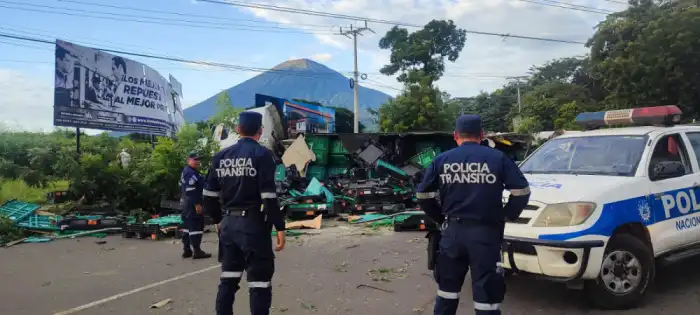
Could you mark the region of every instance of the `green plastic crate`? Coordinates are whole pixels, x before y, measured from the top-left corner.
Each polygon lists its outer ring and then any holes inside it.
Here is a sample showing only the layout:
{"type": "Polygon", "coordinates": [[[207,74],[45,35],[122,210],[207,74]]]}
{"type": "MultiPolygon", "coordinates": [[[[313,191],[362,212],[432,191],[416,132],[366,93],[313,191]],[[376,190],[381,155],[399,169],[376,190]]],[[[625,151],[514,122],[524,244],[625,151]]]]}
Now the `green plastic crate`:
{"type": "Polygon", "coordinates": [[[440,149],[438,148],[429,148],[422,151],[416,155],[412,157],[409,161],[418,165],[424,168],[430,165],[430,164],[436,156],[440,153],[440,149]]]}
{"type": "Polygon", "coordinates": [[[316,150],[328,152],[330,143],[330,138],[326,136],[321,136],[307,135],[305,139],[307,144],[311,150],[316,150]]]}
{"type": "Polygon", "coordinates": [[[377,163],[377,167],[382,167],[394,172],[398,174],[403,176],[407,176],[406,172],[382,160],[379,160],[375,163],[377,163]]]}
{"type": "Polygon", "coordinates": [[[307,177],[310,178],[315,178],[319,180],[325,180],[327,175],[327,171],[325,166],[321,165],[310,165],[308,168],[307,173],[307,177]]]}
{"type": "Polygon", "coordinates": [[[341,166],[346,167],[352,164],[353,162],[350,157],[349,155],[330,154],[329,157],[328,161],[328,165],[335,167],[339,167],[341,166]]]}
{"type": "Polygon", "coordinates": [[[276,166],[275,175],[275,181],[284,181],[286,178],[286,169],[284,165],[285,164],[280,164],[276,166]]]}
{"type": "Polygon", "coordinates": [[[1,205],[0,206],[0,213],[6,216],[14,222],[19,222],[33,214],[40,206],[36,204],[28,203],[16,200],[10,200],[1,205]]]}
{"type": "Polygon", "coordinates": [[[349,170],[349,168],[345,167],[329,167],[328,166],[327,171],[328,176],[332,176],[343,175],[348,174],[349,170]]]}
{"type": "Polygon", "coordinates": [[[328,151],[321,151],[313,150],[314,155],[315,153],[316,159],[314,162],[315,164],[320,165],[326,165],[328,164],[329,156],[328,151]]]}
{"type": "Polygon", "coordinates": [[[320,165],[326,165],[328,162],[330,139],[329,137],[316,136],[312,135],[308,135],[305,139],[307,144],[312,151],[316,156],[315,164],[320,165]]]}
{"type": "Polygon", "coordinates": [[[344,146],[341,140],[333,140],[331,143],[330,154],[333,155],[338,155],[349,154],[349,153],[344,146]]]}
{"type": "Polygon", "coordinates": [[[145,223],[148,224],[157,224],[161,226],[177,225],[182,224],[182,220],[181,215],[168,215],[170,216],[166,216],[150,219],[145,223]]]}
{"type": "Polygon", "coordinates": [[[58,221],[59,222],[64,218],[60,216],[41,216],[36,214],[32,214],[32,215],[28,217],[17,223],[17,226],[27,229],[33,230],[52,231],[60,231],[60,227],[56,225],[58,221]]]}
{"type": "Polygon", "coordinates": [[[437,145],[433,142],[427,141],[418,141],[420,142],[416,142],[415,146],[416,152],[421,152],[429,148],[437,147],[435,146],[437,145]]]}

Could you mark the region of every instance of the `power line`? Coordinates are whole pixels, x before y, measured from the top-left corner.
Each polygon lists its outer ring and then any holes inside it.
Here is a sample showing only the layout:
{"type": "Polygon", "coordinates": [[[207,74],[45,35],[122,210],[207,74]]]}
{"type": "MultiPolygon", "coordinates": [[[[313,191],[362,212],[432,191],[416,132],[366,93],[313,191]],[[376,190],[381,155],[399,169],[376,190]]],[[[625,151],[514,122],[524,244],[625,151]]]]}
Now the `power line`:
{"type": "MultiPolygon", "coordinates": [[[[43,37],[56,38],[65,37],[67,36],[55,36],[43,30],[24,27],[20,28],[16,26],[12,27],[5,25],[0,24],[0,30],[4,30],[13,32],[43,37]],[[29,31],[22,29],[25,28],[33,30],[35,31],[29,31]]],[[[101,42],[107,43],[112,45],[100,44],[95,43],[94,38],[90,38],[89,40],[75,40],[74,42],[79,44],[103,46],[108,48],[112,47],[116,47],[121,48],[125,46],[129,46],[134,48],[143,49],[149,51],[153,51],[149,48],[140,46],[121,43],[114,42],[102,39],[98,40],[101,42]]],[[[80,36],[75,38],[88,38],[86,37],[80,36]]]]}
{"type": "Polygon", "coordinates": [[[613,11],[587,6],[564,3],[556,1],[546,0],[519,0],[521,1],[539,5],[559,8],[571,10],[601,14],[606,15],[615,12],[613,11]]]}
{"type": "Polygon", "coordinates": [[[69,9],[57,7],[33,4],[18,3],[7,1],[0,1],[0,3],[8,3],[16,5],[21,5],[33,7],[51,8],[57,10],[67,10],[72,12],[65,12],[44,10],[33,8],[12,7],[10,6],[0,5],[1,8],[24,11],[82,17],[120,21],[173,26],[192,27],[197,28],[245,31],[257,32],[280,33],[322,34],[330,35],[334,33],[330,31],[325,31],[297,29],[293,29],[281,27],[266,26],[236,25],[230,24],[226,27],[216,25],[216,23],[204,21],[182,20],[134,15],[76,9],[69,9]],[[76,13],[74,12],[82,12],[91,13],[94,15],[76,13]],[[95,14],[102,14],[110,16],[100,16],[95,14]],[[140,21],[134,18],[142,18],[140,21]],[[121,16],[125,18],[114,17],[116,16],[121,16]]]}
{"type": "Polygon", "coordinates": [[[238,19],[209,15],[205,15],[189,13],[184,13],[171,11],[153,10],[148,9],[119,6],[105,4],[84,2],[83,1],[69,0],[58,0],[56,1],[92,6],[111,8],[134,11],[155,13],[159,14],[181,16],[197,17],[210,19],[234,21],[241,21],[254,23],[258,23],[282,25],[287,25],[302,26],[324,28],[330,28],[335,27],[332,25],[308,24],[300,23],[288,24],[284,23],[264,21],[252,19],[238,19]]]}
{"type": "MultiPolygon", "coordinates": [[[[409,27],[422,28],[422,25],[413,24],[401,22],[347,15],[308,10],[277,6],[272,5],[254,4],[243,2],[229,0],[227,1],[205,0],[198,0],[196,1],[227,5],[277,11],[289,13],[318,16],[358,21],[372,22],[372,23],[392,25],[409,27]]],[[[466,33],[474,34],[478,35],[495,36],[506,38],[514,38],[532,40],[551,42],[575,44],[585,44],[585,42],[580,41],[557,39],[519,35],[469,30],[465,30],[466,33]]]]}
{"type": "MultiPolygon", "coordinates": [[[[269,72],[273,72],[280,73],[289,72],[289,70],[271,68],[251,67],[226,64],[213,62],[209,64],[205,61],[195,61],[191,60],[186,63],[229,70],[233,69],[240,71],[269,72]]],[[[504,79],[510,77],[505,75],[477,73],[468,73],[449,73],[444,75],[444,77],[452,77],[476,79],[504,79]]],[[[20,30],[15,28],[11,28],[0,25],[0,29],[10,30],[14,32],[37,35],[42,37],[57,38],[62,36],[56,36],[42,30],[34,29],[42,32],[32,32],[20,30]]],[[[24,35],[5,33],[5,34],[13,36],[15,40],[22,40],[25,38],[33,40],[39,40],[43,43],[55,44],[54,40],[32,37],[28,37],[24,35]]],[[[92,41],[80,41],[72,40],[72,42],[94,46],[100,46],[112,49],[106,45],[92,41]]],[[[336,75],[333,73],[315,73],[314,76],[324,76],[326,77],[336,75]]],[[[128,46],[122,43],[111,42],[111,47],[122,46],[128,46]]],[[[353,75],[354,71],[338,71],[343,75],[353,75]]],[[[372,72],[368,73],[364,72],[361,74],[385,76],[378,72],[372,72]]],[[[308,76],[308,73],[293,72],[293,75],[304,76],[308,76]]],[[[135,53],[131,52],[127,52],[123,54],[130,54],[140,56],[145,54],[141,52],[135,53]]],[[[156,53],[148,55],[156,59],[163,59],[156,53]]],[[[25,46],[17,43],[17,45],[37,49],[44,49],[40,47],[30,46],[25,46]]],[[[124,52],[115,48],[113,51],[119,53],[124,52]]],[[[109,49],[101,49],[105,51],[109,51],[109,49]]],[[[175,62],[182,63],[180,60],[175,62]]],[[[172,62],[174,60],[166,60],[172,62]]]]}

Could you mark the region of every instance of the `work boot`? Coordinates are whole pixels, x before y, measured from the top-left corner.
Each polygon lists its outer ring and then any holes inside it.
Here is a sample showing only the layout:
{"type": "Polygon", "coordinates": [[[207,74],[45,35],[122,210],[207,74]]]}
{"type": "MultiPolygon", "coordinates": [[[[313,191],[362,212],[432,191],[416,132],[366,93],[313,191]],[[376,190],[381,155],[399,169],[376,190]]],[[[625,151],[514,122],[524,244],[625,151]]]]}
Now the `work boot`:
{"type": "Polygon", "coordinates": [[[211,258],[212,256],[212,255],[203,251],[198,251],[197,253],[196,251],[192,257],[194,259],[204,259],[211,258]]]}
{"type": "Polygon", "coordinates": [[[193,252],[189,250],[188,251],[184,251],[182,255],[182,258],[189,258],[193,256],[193,252]]]}

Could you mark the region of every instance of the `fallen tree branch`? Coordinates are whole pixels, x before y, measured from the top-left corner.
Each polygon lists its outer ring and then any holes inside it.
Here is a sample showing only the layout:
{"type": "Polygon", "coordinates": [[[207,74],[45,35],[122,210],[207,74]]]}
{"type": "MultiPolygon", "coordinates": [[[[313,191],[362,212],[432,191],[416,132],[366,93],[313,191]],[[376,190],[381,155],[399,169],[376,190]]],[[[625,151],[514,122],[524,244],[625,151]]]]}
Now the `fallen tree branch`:
{"type": "Polygon", "coordinates": [[[385,292],[390,293],[394,293],[394,291],[389,289],[385,289],[374,286],[363,284],[361,284],[357,286],[356,289],[358,289],[362,287],[365,287],[374,289],[385,292]]]}

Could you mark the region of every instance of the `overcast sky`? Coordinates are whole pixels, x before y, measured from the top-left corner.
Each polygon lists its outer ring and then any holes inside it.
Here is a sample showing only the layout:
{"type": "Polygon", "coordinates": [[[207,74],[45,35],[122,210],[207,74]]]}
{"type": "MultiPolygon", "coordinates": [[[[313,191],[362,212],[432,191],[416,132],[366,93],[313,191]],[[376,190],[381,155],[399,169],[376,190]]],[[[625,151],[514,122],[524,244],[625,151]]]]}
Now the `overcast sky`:
{"type": "MultiPolygon", "coordinates": [[[[0,9],[0,33],[34,37],[53,41],[57,38],[96,48],[107,48],[262,68],[270,68],[288,59],[311,58],[345,74],[353,69],[352,40],[336,34],[341,26],[348,27],[354,21],[199,2],[192,0],[126,0],[120,1],[98,0],[8,0],[0,9]],[[171,19],[168,25],[141,22],[155,19],[171,19]],[[90,5],[88,3],[124,7],[119,8],[90,5]]],[[[529,3],[521,0],[277,0],[247,2],[268,4],[423,25],[432,19],[453,19],[459,27],[469,30],[578,41],[585,41],[593,34],[595,25],[606,15],[529,3]]],[[[472,96],[483,90],[489,91],[504,85],[506,76],[524,75],[530,67],[554,58],[582,55],[588,52],[583,45],[548,42],[472,34],[468,34],[466,45],[458,61],[448,65],[446,76],[438,82],[439,87],[456,97],[472,96]]],[[[52,130],[54,46],[0,38],[0,122],[15,128],[30,130],[52,130]]],[[[190,106],[258,74],[254,72],[222,70],[151,59],[128,57],[149,65],[166,77],[171,73],[183,84],[184,104],[190,106]]],[[[362,84],[395,96],[399,87],[394,78],[381,75],[377,72],[388,60],[389,52],[378,48],[378,40],[392,25],[368,24],[377,34],[366,32],[359,40],[359,69],[369,77],[362,84]]],[[[562,0],[558,2],[615,11],[626,9],[626,5],[617,0],[562,0]]]]}

